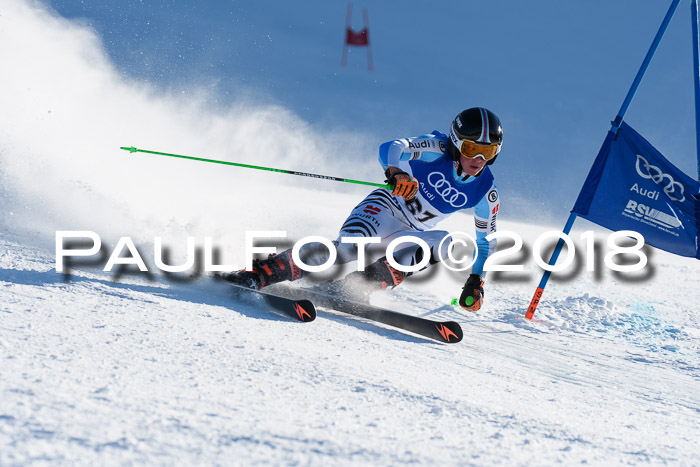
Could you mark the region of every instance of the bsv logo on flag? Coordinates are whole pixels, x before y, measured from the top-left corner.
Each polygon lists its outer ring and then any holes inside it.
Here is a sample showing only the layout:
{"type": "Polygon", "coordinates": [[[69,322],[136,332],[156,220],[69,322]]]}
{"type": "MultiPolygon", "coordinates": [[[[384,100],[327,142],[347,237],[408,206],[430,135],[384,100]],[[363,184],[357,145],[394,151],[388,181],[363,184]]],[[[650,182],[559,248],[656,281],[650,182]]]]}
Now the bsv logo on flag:
{"type": "Polygon", "coordinates": [[[671,210],[671,215],[650,207],[646,205],[633,200],[629,200],[623,212],[623,215],[640,220],[649,225],[656,227],[661,227],[667,229],[677,229],[683,225],[671,210]]]}
{"type": "MultiPolygon", "coordinates": [[[[681,202],[685,202],[684,189],[683,185],[675,180],[671,175],[664,173],[657,167],[651,164],[642,156],[637,153],[636,168],[638,175],[644,179],[650,179],[663,188],[667,196],[672,200],[681,202]]],[[[640,193],[639,188],[636,183],[631,190],[640,193]]]]}
{"type": "Polygon", "coordinates": [[[458,208],[466,205],[468,201],[466,194],[460,192],[447,181],[442,173],[438,172],[433,172],[428,175],[428,182],[430,186],[434,188],[436,193],[447,203],[456,208],[458,208]]]}

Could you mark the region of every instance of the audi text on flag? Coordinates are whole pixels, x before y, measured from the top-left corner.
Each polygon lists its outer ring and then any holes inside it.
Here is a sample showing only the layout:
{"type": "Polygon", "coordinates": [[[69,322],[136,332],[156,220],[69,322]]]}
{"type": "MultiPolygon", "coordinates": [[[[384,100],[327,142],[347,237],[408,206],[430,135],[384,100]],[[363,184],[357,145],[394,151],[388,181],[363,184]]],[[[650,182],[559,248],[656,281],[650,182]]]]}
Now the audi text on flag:
{"type": "Polygon", "coordinates": [[[647,244],[679,255],[700,258],[699,240],[700,222],[700,183],[685,174],[673,165],[647,141],[632,128],[623,122],[617,134],[609,132],[584,184],[572,211],[580,216],[612,230],[632,230],[642,234],[647,244]]]}

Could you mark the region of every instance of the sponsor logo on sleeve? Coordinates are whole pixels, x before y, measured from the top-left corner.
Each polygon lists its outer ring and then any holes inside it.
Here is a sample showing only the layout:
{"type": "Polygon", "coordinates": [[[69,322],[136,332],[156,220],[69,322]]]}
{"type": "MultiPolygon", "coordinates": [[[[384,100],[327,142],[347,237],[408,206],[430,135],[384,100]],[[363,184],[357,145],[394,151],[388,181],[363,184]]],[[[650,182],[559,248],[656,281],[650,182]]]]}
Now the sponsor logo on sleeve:
{"type": "Polygon", "coordinates": [[[428,139],[424,139],[419,141],[413,142],[414,141],[409,141],[409,148],[418,149],[427,149],[431,147],[431,143],[428,139]]]}

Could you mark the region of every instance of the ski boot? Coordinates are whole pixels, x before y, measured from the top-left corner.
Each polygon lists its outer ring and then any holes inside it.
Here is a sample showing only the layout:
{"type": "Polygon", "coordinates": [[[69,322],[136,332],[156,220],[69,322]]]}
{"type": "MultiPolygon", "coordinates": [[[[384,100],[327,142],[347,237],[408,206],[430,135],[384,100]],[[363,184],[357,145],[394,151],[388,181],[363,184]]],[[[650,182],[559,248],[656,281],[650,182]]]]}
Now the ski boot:
{"type": "Polygon", "coordinates": [[[327,294],[340,295],[348,299],[368,303],[370,295],[374,292],[380,290],[386,290],[387,287],[396,287],[406,278],[405,274],[390,265],[385,256],[370,265],[363,271],[352,272],[342,279],[337,281],[332,281],[321,285],[322,291],[327,294]]]}
{"type": "Polygon", "coordinates": [[[222,278],[227,281],[252,289],[259,290],[267,286],[283,281],[293,281],[301,278],[304,272],[293,262],[291,250],[290,249],[276,255],[271,254],[267,259],[263,260],[257,259],[253,261],[252,270],[250,271],[244,269],[236,272],[226,273],[222,274],[222,278]]]}

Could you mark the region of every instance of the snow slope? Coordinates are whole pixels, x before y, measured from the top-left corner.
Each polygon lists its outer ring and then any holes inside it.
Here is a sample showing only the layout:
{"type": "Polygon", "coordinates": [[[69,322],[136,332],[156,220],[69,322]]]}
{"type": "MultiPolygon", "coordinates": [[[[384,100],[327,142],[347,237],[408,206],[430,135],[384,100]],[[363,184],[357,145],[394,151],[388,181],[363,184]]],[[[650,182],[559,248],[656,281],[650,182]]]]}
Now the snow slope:
{"type": "MultiPolygon", "coordinates": [[[[105,274],[100,263],[77,265],[69,281],[55,271],[54,240],[56,230],[90,230],[99,233],[109,253],[120,236],[131,236],[151,267],[154,236],[172,248],[173,263],[183,259],[186,237],[212,237],[223,262],[242,264],[245,231],[286,230],[289,241],[311,234],[334,238],[339,226],[367,188],[129,153],[117,149],[129,146],[375,181],[381,181],[376,162],[377,141],[360,134],[320,134],[289,110],[246,102],[220,109],[206,89],[177,94],[129,80],[109,63],[93,30],[80,23],[63,20],[34,2],[4,0],[0,17],[0,100],[4,112],[0,112],[0,465],[49,464],[380,464],[467,464],[638,463],[694,465],[700,457],[700,365],[699,270],[697,262],[652,250],[644,275],[615,276],[598,261],[595,272],[586,272],[581,262],[551,279],[534,322],[521,318],[541,275],[529,255],[536,238],[551,228],[541,217],[539,200],[502,200],[499,228],[517,232],[524,238],[524,273],[488,275],[484,308],[477,314],[461,314],[445,304],[460,291],[464,277],[438,269],[410,279],[393,293],[372,297],[375,304],[459,320],[466,336],[458,345],[444,345],[340,314],[322,310],[314,323],[302,324],[277,315],[260,303],[235,301],[226,286],[206,276],[185,282],[157,274],[105,274]],[[516,205],[533,217],[524,225],[508,221],[516,205]]],[[[452,217],[443,228],[470,232],[474,221],[469,215],[452,217]]],[[[605,231],[597,230],[599,254],[604,253],[605,231]]]]}
{"type": "MultiPolygon", "coordinates": [[[[430,464],[671,463],[689,466],[697,462],[700,406],[700,321],[696,310],[698,270],[693,262],[655,253],[655,279],[639,284],[625,284],[612,278],[597,283],[583,276],[568,284],[551,283],[534,323],[521,318],[537,278],[516,284],[495,281],[487,285],[486,305],[480,313],[465,315],[446,307],[437,313],[461,322],[466,338],[458,345],[443,345],[350,317],[322,311],[313,323],[301,324],[275,314],[262,303],[234,301],[226,285],[205,278],[189,283],[172,283],[157,275],[152,282],[139,275],[123,276],[119,282],[97,269],[78,269],[68,283],[54,269],[53,256],[24,245],[21,240],[3,235],[0,252],[0,357],[3,375],[0,385],[0,465],[34,462],[83,464],[137,462],[191,464],[286,464],[423,463],[430,464]]],[[[460,286],[434,277],[430,282],[403,284],[392,296],[373,296],[374,303],[405,308],[418,315],[435,308],[460,286]]],[[[505,224],[522,232],[536,232],[538,228],[505,224]]]]}

